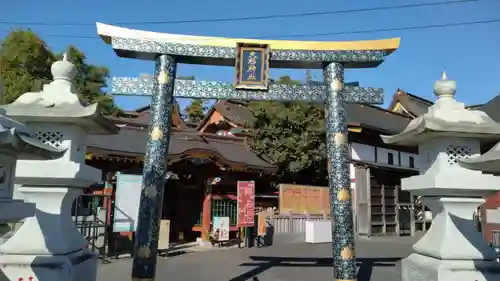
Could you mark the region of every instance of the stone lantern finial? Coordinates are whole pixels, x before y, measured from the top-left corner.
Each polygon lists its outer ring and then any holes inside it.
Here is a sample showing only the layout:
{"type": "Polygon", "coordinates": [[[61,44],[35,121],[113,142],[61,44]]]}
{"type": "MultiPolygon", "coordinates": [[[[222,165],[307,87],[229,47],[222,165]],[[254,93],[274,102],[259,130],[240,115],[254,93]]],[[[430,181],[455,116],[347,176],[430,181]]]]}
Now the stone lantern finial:
{"type": "Polygon", "coordinates": [[[64,53],[63,56],[62,60],[57,61],[51,65],[51,72],[55,81],[59,80],[63,80],[71,82],[75,77],[77,73],[77,70],[74,64],[71,63],[68,59],[67,53],[64,53]]]}
{"type": "Polygon", "coordinates": [[[443,71],[441,80],[436,81],[436,82],[434,86],[434,93],[438,99],[445,97],[448,98],[454,98],[454,96],[456,92],[456,81],[452,80],[448,80],[447,76],[445,71],[443,71]]]}

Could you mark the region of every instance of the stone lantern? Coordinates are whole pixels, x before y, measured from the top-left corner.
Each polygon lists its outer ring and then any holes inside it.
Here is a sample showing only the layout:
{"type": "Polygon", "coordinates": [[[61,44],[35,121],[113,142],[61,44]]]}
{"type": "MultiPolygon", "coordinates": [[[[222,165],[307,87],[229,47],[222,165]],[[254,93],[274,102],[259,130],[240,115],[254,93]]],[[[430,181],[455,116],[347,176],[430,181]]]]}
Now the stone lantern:
{"type": "Polygon", "coordinates": [[[14,223],[31,216],[35,214],[35,204],[13,199],[12,198],[17,159],[30,160],[38,160],[53,159],[63,156],[65,149],[58,149],[43,143],[36,138],[35,134],[24,125],[5,116],[4,111],[0,111],[0,224],[10,223],[14,223]]]}
{"type": "Polygon", "coordinates": [[[81,100],[73,84],[77,71],[76,67],[64,55],[63,59],[52,64],[51,71],[54,79],[51,83],[44,86],[42,92],[25,93],[12,103],[1,107],[5,110],[7,115],[18,121],[25,123],[36,132],[36,138],[55,149],[66,149],[61,158],[45,161],[21,160],[17,162],[15,181],[17,190],[25,201],[37,204],[35,216],[27,218],[14,235],[0,247],[0,265],[3,269],[3,273],[13,280],[27,280],[31,277],[38,281],[76,280],[83,281],[94,281],[96,277],[97,256],[88,250],[88,243],[78,231],[72,217],[72,206],[75,199],[82,193],[83,189],[101,181],[102,173],[98,169],[85,165],[86,141],[88,134],[113,134],[118,132],[118,128],[100,114],[97,104],[88,105],[81,100]]]}
{"type": "Polygon", "coordinates": [[[402,179],[402,189],[424,198],[424,202],[432,211],[434,219],[431,227],[422,239],[413,246],[413,253],[402,261],[402,281],[460,280],[481,281],[500,280],[500,265],[494,261],[497,254],[487,243],[474,225],[473,215],[479,205],[485,202],[483,198],[500,190],[500,177],[484,174],[480,171],[470,170],[459,165],[458,161],[480,155],[480,141],[500,140],[500,125],[482,111],[466,109],[464,104],[455,100],[456,81],[448,80],[443,72],[443,78],[435,83],[434,90],[437,99],[434,105],[430,107],[427,113],[412,120],[402,133],[391,136],[382,136],[384,143],[406,146],[418,146],[422,165],[420,175],[402,179]]]}

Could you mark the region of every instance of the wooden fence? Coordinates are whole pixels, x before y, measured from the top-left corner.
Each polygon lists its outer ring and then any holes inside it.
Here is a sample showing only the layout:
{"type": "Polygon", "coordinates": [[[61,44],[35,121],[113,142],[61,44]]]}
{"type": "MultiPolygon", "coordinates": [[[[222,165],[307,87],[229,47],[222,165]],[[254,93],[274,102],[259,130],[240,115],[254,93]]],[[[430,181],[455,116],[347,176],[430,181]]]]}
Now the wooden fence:
{"type": "Polygon", "coordinates": [[[275,214],[268,216],[267,220],[270,225],[274,228],[274,234],[285,233],[305,233],[305,227],[306,221],[311,220],[320,220],[331,219],[325,216],[299,215],[278,215],[275,214]]]}

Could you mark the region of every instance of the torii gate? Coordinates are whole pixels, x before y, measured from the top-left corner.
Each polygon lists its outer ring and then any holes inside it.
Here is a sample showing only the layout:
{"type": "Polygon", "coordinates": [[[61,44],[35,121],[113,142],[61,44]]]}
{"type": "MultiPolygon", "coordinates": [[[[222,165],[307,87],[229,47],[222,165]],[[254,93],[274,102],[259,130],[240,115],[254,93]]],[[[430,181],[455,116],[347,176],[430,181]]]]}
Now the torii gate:
{"type": "Polygon", "coordinates": [[[348,154],[347,129],[345,103],[383,104],[383,90],[379,88],[344,87],[344,68],[361,68],[378,67],[386,57],[399,47],[400,38],[368,41],[326,42],[270,40],[238,39],[179,35],[135,30],[97,23],[98,33],[106,44],[110,44],[118,56],[122,57],[155,61],[155,78],[113,78],[112,85],[114,93],[129,95],[148,95],[152,96],[150,116],[149,137],[144,163],[143,181],[134,250],[132,280],[154,280],[156,268],[158,236],[165,180],[167,171],[165,163],[167,156],[171,131],[173,97],[215,99],[298,101],[326,103],[326,121],[329,191],[331,196],[334,279],[338,281],[356,280],[356,269],[352,205],[349,172],[347,160],[348,154]],[[176,80],[177,63],[235,66],[235,83],[176,80]],[[325,86],[309,85],[284,85],[269,83],[268,71],[270,67],[289,68],[323,69],[325,86]]]}

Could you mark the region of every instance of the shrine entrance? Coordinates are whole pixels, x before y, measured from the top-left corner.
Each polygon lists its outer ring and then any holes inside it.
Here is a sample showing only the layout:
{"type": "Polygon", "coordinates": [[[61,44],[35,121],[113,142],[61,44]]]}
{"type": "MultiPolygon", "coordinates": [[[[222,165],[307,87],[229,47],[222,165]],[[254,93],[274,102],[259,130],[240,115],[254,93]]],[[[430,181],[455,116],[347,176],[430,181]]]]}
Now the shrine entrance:
{"type": "Polygon", "coordinates": [[[149,129],[150,136],[144,161],[143,180],[137,229],[136,233],[132,275],[132,280],[153,280],[155,276],[159,227],[165,180],[167,171],[165,166],[170,137],[174,97],[189,98],[296,101],[322,103],[326,105],[326,121],[328,169],[332,212],[333,262],[335,280],[356,280],[356,270],[350,178],[347,160],[348,154],[347,129],[345,103],[383,104],[383,89],[344,86],[344,68],[367,68],[379,66],[386,57],[399,47],[399,38],[382,40],[339,42],[321,42],[239,39],[178,35],[135,30],[98,23],[97,30],[104,42],[111,45],[119,57],[155,61],[155,78],[113,78],[113,92],[118,94],[141,95],[151,96],[150,124],[149,129]],[[209,81],[176,80],[177,63],[235,66],[235,84],[209,81]],[[284,85],[269,83],[269,67],[285,68],[322,69],[325,85],[284,85]]]}

